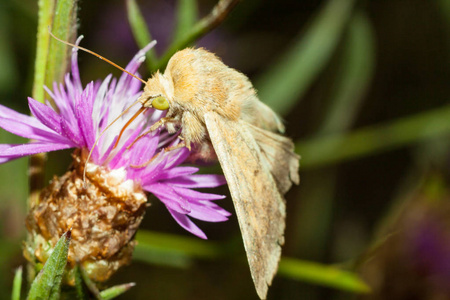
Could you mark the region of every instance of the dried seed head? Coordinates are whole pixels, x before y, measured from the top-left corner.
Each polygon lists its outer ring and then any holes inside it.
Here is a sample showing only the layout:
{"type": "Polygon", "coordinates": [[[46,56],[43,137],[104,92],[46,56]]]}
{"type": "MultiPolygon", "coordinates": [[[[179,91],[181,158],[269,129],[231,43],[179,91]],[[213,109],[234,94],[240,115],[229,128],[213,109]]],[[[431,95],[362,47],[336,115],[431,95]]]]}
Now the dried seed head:
{"type": "Polygon", "coordinates": [[[39,201],[32,206],[26,221],[32,240],[27,243],[25,257],[34,261],[45,262],[54,246],[61,235],[72,227],[72,239],[70,247],[68,262],[69,267],[73,267],[76,263],[80,263],[88,273],[91,279],[97,281],[105,281],[120,267],[129,263],[135,243],[133,238],[144,215],[147,199],[139,184],[132,180],[127,180],[125,170],[119,169],[110,171],[103,167],[88,162],[86,173],[86,185],[82,178],[86,153],[80,156],[77,150],[74,155],[74,165],[67,173],[60,177],[54,177],[50,184],[41,193],[39,201]]]}

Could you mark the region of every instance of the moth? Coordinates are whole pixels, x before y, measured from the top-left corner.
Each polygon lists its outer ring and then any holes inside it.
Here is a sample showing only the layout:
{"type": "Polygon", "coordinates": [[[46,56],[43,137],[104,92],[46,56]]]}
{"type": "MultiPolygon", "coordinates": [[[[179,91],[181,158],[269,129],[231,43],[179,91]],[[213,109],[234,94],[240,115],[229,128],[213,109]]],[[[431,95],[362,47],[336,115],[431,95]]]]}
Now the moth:
{"type": "Polygon", "coordinates": [[[265,300],[268,289],[276,272],[281,253],[281,246],[284,242],[285,218],[286,213],[284,195],[294,183],[299,184],[299,156],[293,152],[294,146],[291,140],[279,134],[284,132],[284,127],[278,116],[267,106],[259,100],[251,83],[245,75],[227,66],[215,55],[201,48],[195,49],[187,48],[174,54],[170,60],[164,73],[156,72],[147,82],[139,99],[143,108],[163,108],[168,110],[166,117],[151,127],[166,126],[169,132],[174,132],[180,127],[185,146],[192,147],[199,158],[207,159],[216,154],[227,181],[238,219],[252,276],[259,297],[265,300]]]}
{"type": "MultiPolygon", "coordinates": [[[[207,160],[218,159],[228,184],[240,227],[252,277],[259,297],[264,300],[277,270],[284,238],[286,209],[284,195],[294,183],[299,185],[299,156],[294,153],[294,144],[290,139],[281,135],[284,131],[284,126],[279,118],[269,107],[259,100],[249,79],[243,74],[227,66],[215,55],[201,48],[188,48],[175,53],[169,61],[164,73],[156,72],[145,84],[144,90],[138,100],[142,106],[129,123],[139,114],[149,108],[167,110],[166,116],[151,127],[150,132],[164,126],[171,134],[181,130],[182,145],[191,149],[193,158],[207,160]]],[[[106,60],[89,50],[70,44],[106,60]]]]}

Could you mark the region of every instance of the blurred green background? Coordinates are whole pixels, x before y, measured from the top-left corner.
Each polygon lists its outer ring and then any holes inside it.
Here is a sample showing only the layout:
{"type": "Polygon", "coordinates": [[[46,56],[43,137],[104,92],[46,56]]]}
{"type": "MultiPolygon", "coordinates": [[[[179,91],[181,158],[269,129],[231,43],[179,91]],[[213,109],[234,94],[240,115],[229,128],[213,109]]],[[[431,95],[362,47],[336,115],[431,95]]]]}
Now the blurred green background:
{"type": "MultiPolygon", "coordinates": [[[[450,169],[450,0],[375,1],[337,0],[318,1],[266,0],[247,0],[241,2],[218,28],[199,40],[197,44],[217,54],[228,65],[248,75],[259,92],[260,98],[283,116],[287,126],[287,135],[295,139],[297,152],[301,155],[301,184],[286,195],[288,209],[286,239],[280,271],[269,291],[269,299],[450,299],[450,198],[448,193],[450,169]],[[373,291],[367,294],[365,286],[351,275],[355,272],[373,291]],[[341,269],[352,273],[339,273],[341,269]]],[[[233,215],[228,222],[214,224],[197,222],[210,238],[205,243],[184,232],[169,215],[162,204],[153,200],[144,220],[134,263],[117,274],[109,284],[134,281],[138,284],[120,299],[257,299],[245,259],[237,221],[233,215]]],[[[27,97],[31,95],[35,56],[38,7],[34,0],[2,0],[0,4],[0,102],[4,105],[28,114],[27,97]]],[[[9,295],[15,268],[26,263],[21,254],[28,187],[26,158],[0,166],[0,295],[9,295]]],[[[85,36],[81,44],[123,66],[139,51],[127,18],[126,1],[82,1],[78,6],[78,33],[85,36]]],[[[157,39],[156,53],[162,56],[175,35],[178,19],[191,25],[190,16],[206,16],[216,1],[198,0],[195,9],[190,5],[195,1],[137,1],[153,39],[157,39]]],[[[112,73],[119,77],[120,71],[83,52],[79,57],[82,80],[86,83],[112,73]]],[[[55,174],[63,174],[70,162],[70,150],[50,154],[47,163],[47,181],[55,174]]],[[[23,141],[1,131],[0,143],[15,143],[23,141]]],[[[220,205],[233,212],[231,200],[227,198],[220,205]]],[[[150,75],[148,67],[140,70],[144,78],[150,75]]],[[[216,192],[227,193],[226,188],[216,192]]]]}

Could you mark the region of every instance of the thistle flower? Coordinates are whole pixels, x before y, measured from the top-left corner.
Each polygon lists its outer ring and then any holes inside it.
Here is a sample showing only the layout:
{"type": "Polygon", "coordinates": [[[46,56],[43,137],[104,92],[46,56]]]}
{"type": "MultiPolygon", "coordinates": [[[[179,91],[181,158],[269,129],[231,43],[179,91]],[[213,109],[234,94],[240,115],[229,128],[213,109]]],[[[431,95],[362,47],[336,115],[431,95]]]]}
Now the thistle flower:
{"type": "MultiPolygon", "coordinates": [[[[33,140],[28,144],[0,144],[0,164],[27,155],[71,148],[76,148],[73,154],[73,163],[68,172],[59,178],[55,176],[51,183],[41,193],[38,203],[31,203],[31,209],[27,219],[27,227],[31,235],[25,250],[28,260],[44,262],[58,239],[68,228],[72,228],[72,241],[69,256],[69,264],[82,263],[93,280],[105,281],[121,266],[129,262],[134,245],[133,237],[143,217],[147,203],[145,192],[152,193],[162,202],[179,225],[196,236],[206,238],[205,234],[193,222],[191,218],[212,222],[226,221],[230,214],[212,201],[225,198],[221,195],[198,192],[192,189],[217,187],[226,183],[222,175],[197,175],[198,168],[190,166],[180,166],[191,155],[187,147],[168,151],[163,149],[177,145],[179,141],[176,135],[169,135],[163,128],[140,137],[146,129],[164,116],[164,112],[150,109],[139,117],[126,129],[116,148],[117,134],[138,108],[132,108],[101,134],[109,124],[139,97],[141,86],[139,81],[124,73],[117,81],[110,75],[103,81],[91,82],[83,88],[78,70],[77,53],[76,49],[72,50],[71,74],[66,74],[64,84],[54,84],[52,91],[46,88],[56,108],[29,98],[29,107],[34,117],[21,114],[0,105],[0,127],[12,133],[33,140]],[[92,153],[90,160],[86,163],[90,149],[92,153]],[[84,182],[83,173],[87,176],[84,182]]],[[[136,54],[125,70],[135,74],[146,53],[154,44],[150,44],[136,54]]]]}

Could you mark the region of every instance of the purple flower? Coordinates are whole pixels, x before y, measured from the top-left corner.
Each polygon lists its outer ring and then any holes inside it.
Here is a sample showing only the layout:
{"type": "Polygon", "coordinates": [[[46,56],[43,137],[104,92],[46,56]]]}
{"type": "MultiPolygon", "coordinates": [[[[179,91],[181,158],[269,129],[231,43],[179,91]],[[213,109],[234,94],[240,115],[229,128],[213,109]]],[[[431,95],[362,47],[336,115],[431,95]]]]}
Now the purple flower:
{"type": "MultiPolygon", "coordinates": [[[[77,60],[77,49],[72,49],[71,74],[66,74],[64,85],[55,83],[52,91],[46,90],[54,101],[55,109],[48,103],[43,104],[29,97],[29,107],[34,117],[20,114],[0,104],[0,127],[12,133],[33,140],[26,144],[0,144],[0,164],[27,155],[71,148],[79,148],[85,157],[92,148],[92,156],[86,167],[91,168],[100,166],[108,170],[124,173],[123,180],[140,184],[143,190],[150,192],[162,201],[178,224],[188,231],[202,238],[206,238],[205,234],[192,222],[191,218],[212,222],[226,221],[230,214],[212,201],[225,198],[221,195],[197,192],[194,188],[211,188],[226,184],[222,175],[197,175],[198,168],[190,166],[180,166],[191,155],[187,147],[168,151],[163,150],[178,144],[179,140],[176,135],[169,135],[166,130],[160,129],[144,136],[139,136],[164,115],[164,111],[150,109],[136,118],[125,131],[118,144],[114,147],[119,132],[140,107],[133,107],[113,124],[101,135],[108,125],[127,108],[133,104],[141,93],[141,82],[124,73],[117,81],[110,75],[103,81],[89,82],[83,90],[80,78],[77,60]]],[[[137,53],[125,69],[134,74],[143,61],[145,53],[154,46],[153,42],[137,53]]]]}

